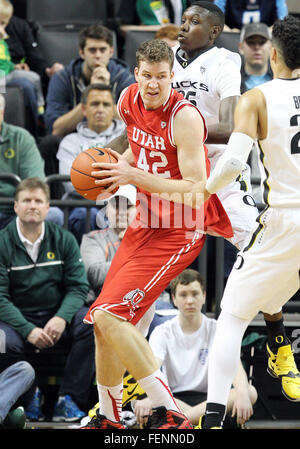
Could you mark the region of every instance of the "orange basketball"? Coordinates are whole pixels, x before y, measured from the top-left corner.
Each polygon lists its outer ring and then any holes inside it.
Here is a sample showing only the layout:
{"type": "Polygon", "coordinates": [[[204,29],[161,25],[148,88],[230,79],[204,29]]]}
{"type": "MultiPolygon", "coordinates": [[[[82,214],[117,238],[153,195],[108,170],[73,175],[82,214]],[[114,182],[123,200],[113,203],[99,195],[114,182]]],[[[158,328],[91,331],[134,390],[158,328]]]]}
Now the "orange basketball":
{"type": "Polygon", "coordinates": [[[100,178],[92,176],[91,172],[95,171],[100,169],[92,167],[92,163],[99,162],[116,163],[117,159],[104,149],[96,147],[90,148],[80,153],[73,162],[70,174],[71,181],[76,191],[85,198],[91,200],[96,200],[100,194],[102,200],[109,197],[119,189],[117,187],[113,192],[105,193],[105,188],[101,186],[97,186],[94,181],[100,178]]]}

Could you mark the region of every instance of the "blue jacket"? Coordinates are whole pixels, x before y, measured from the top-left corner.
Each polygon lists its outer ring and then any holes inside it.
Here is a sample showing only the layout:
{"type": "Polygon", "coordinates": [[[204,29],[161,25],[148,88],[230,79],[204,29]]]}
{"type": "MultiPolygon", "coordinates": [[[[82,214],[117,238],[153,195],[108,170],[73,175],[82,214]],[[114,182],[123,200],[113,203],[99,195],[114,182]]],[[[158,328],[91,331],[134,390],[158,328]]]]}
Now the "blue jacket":
{"type": "MultiPolygon", "coordinates": [[[[84,78],[82,72],[83,59],[77,58],[62,70],[53,75],[49,83],[46,101],[45,121],[48,133],[52,133],[53,124],[56,119],[71,110],[80,103],[81,95],[88,84],[84,78]]],[[[131,72],[127,63],[117,58],[111,58],[107,68],[111,76],[111,87],[114,93],[115,101],[117,101],[123,89],[135,82],[135,78],[131,72]]]]}

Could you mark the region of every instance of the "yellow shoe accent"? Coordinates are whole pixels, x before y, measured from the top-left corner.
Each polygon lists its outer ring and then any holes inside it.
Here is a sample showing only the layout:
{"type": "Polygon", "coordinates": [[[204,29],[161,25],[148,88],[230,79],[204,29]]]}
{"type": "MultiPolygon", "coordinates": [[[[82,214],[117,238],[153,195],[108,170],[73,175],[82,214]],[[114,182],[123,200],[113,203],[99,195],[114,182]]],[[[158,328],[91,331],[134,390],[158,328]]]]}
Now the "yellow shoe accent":
{"type": "MultiPolygon", "coordinates": [[[[130,374],[129,374],[124,377],[123,382],[123,398],[122,403],[124,408],[130,401],[140,398],[146,397],[146,395],[144,391],[136,381],[130,374]]],[[[89,410],[88,415],[91,419],[96,415],[96,410],[99,409],[99,402],[95,404],[93,408],[89,410]]]]}
{"type": "MultiPolygon", "coordinates": [[[[202,426],[203,426],[202,422],[204,417],[204,415],[202,416],[200,416],[198,425],[193,428],[196,429],[200,429],[204,430],[202,426]]],[[[206,430],[221,429],[223,428],[221,427],[212,427],[209,429],[204,429],[206,430]]]]}
{"type": "Polygon", "coordinates": [[[123,407],[124,407],[130,402],[139,398],[141,399],[146,396],[145,392],[144,391],[140,386],[138,382],[129,374],[124,377],[123,382],[123,407]]]}
{"type": "Polygon", "coordinates": [[[300,401],[300,374],[295,362],[293,352],[290,344],[283,346],[279,347],[277,354],[272,353],[267,343],[268,365],[267,371],[271,376],[276,378],[281,379],[282,389],[284,396],[288,399],[292,401],[300,401]]]}
{"type": "Polygon", "coordinates": [[[91,419],[96,416],[96,412],[99,408],[99,402],[95,404],[93,408],[89,410],[88,415],[91,419]]]}

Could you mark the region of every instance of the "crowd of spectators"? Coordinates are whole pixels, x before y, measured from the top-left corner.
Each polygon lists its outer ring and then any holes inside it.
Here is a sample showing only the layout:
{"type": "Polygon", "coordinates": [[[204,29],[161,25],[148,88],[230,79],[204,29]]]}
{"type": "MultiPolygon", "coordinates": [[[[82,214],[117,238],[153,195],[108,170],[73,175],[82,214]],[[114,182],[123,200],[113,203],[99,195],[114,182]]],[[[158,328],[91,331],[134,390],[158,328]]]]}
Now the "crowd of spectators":
{"type": "MultiPolygon", "coordinates": [[[[188,0],[176,1],[169,0],[156,2],[127,0],[119,2],[119,10],[115,12],[119,28],[113,31],[101,23],[88,24],[78,32],[78,57],[64,66],[59,60],[51,65],[44,57],[36,41],[35,28],[26,19],[25,9],[16,1],[0,0],[0,75],[5,78],[6,85],[21,86],[24,96],[26,124],[24,128],[5,122],[5,95],[0,95],[0,197],[14,199],[14,203],[5,201],[0,203],[0,224],[1,266],[4,270],[0,275],[0,329],[8,336],[6,342],[15,358],[0,369],[0,390],[6,384],[9,370],[16,376],[12,395],[7,400],[7,408],[0,407],[0,427],[16,418],[19,427],[23,426],[23,408],[16,407],[21,399],[27,395],[21,404],[27,407],[27,418],[38,420],[43,418],[40,412],[41,394],[34,380],[34,370],[21,360],[30,346],[39,349],[48,348],[69,339],[73,340],[73,349],[69,352],[66,372],[52,418],[60,422],[78,420],[84,415],[86,392],[92,382],[93,357],[88,358],[84,348],[94,347],[90,326],[83,333],[80,322],[86,308],[99,292],[109,266],[134,211],[135,188],[128,185],[113,197],[104,209],[92,208],[90,234],[85,231],[87,211],[86,206],[73,208],[69,211],[68,230],[64,229],[64,215],[62,209],[49,206],[52,199],[79,199],[70,182],[49,190],[45,181],[46,176],[56,174],[69,175],[73,160],[81,151],[94,146],[104,147],[124,132],[124,124],[117,118],[115,105],[123,89],[136,81],[127,61],[123,59],[124,26],[133,25],[144,28],[155,24],[156,38],[165,39],[171,46],[176,45],[182,12],[193,2],[188,0]],[[126,225],[111,223],[120,207],[121,198],[126,202],[124,214],[126,225]],[[31,202],[33,215],[37,209],[35,226],[29,226],[25,209],[31,202]],[[28,288],[29,278],[37,298],[32,293],[26,304],[24,293],[28,288]],[[78,377],[79,365],[83,375],[78,377]]],[[[288,14],[285,1],[273,1],[255,0],[243,2],[214,0],[226,15],[226,30],[240,33],[240,42],[236,49],[242,57],[242,92],[270,79],[272,75],[268,61],[272,26],[275,20],[288,14]]]]}

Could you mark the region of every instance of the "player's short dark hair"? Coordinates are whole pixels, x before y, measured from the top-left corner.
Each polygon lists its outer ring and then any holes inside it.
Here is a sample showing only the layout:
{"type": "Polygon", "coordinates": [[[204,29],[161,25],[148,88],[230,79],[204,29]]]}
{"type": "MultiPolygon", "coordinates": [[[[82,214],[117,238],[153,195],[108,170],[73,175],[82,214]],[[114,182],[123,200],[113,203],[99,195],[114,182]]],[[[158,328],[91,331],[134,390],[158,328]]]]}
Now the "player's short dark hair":
{"type": "Polygon", "coordinates": [[[95,84],[91,84],[86,87],[81,96],[81,103],[86,104],[89,93],[93,90],[105,91],[109,91],[111,94],[113,101],[115,101],[114,98],[114,96],[112,90],[110,86],[102,83],[93,83],[95,84]]]}
{"type": "Polygon", "coordinates": [[[276,21],[273,26],[272,31],[272,40],[274,44],[279,50],[282,54],[285,63],[289,69],[293,70],[300,67],[300,20],[292,15],[287,15],[284,19],[276,21]]]}
{"type": "Polygon", "coordinates": [[[86,45],[86,41],[88,38],[93,39],[102,40],[106,42],[109,46],[113,47],[113,34],[111,30],[100,24],[96,23],[84,28],[80,30],[79,37],[79,47],[82,51],[86,45]]]}
{"type": "Polygon", "coordinates": [[[159,39],[153,39],[142,43],[138,49],[136,53],[136,61],[138,68],[141,61],[144,61],[152,63],[165,61],[169,63],[171,71],[174,63],[174,54],[171,48],[166,42],[159,39]]]}
{"type": "Polygon", "coordinates": [[[213,19],[216,25],[220,25],[222,30],[223,30],[225,22],[225,16],[223,12],[218,6],[211,2],[207,1],[194,1],[189,7],[197,6],[207,10],[208,11],[208,15],[213,19]]]}
{"type": "Polygon", "coordinates": [[[30,177],[32,178],[27,178],[21,181],[17,186],[15,193],[15,201],[17,201],[19,196],[20,191],[29,190],[41,189],[44,193],[46,197],[47,202],[51,201],[50,200],[50,189],[48,184],[46,183],[41,179],[37,177],[30,177]]]}
{"type": "Polygon", "coordinates": [[[179,284],[183,285],[187,285],[195,281],[199,282],[200,286],[204,294],[206,290],[206,287],[205,282],[202,276],[198,271],[191,269],[185,269],[175,278],[171,281],[170,286],[171,293],[174,297],[175,296],[177,287],[179,284]]]}

